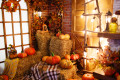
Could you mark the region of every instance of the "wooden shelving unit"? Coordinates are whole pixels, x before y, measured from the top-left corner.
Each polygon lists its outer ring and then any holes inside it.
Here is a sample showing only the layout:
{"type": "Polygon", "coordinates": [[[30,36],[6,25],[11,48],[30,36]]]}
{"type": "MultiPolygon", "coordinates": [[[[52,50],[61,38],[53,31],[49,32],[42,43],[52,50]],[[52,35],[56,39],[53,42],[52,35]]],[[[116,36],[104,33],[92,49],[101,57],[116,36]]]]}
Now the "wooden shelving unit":
{"type": "Polygon", "coordinates": [[[97,37],[102,37],[112,39],[120,39],[120,33],[115,33],[103,32],[99,32],[97,35],[97,37]]]}

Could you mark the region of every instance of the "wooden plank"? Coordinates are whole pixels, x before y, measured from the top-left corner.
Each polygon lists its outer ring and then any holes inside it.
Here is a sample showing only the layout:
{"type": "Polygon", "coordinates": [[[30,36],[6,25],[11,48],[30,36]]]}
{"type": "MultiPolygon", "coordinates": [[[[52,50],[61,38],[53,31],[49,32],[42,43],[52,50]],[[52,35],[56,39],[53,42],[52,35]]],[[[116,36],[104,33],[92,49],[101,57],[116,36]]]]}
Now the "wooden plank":
{"type": "Polygon", "coordinates": [[[6,15],[4,15],[3,2],[2,3],[2,16],[3,24],[4,36],[4,41],[5,47],[6,59],[8,57],[7,50],[7,44],[6,35],[5,22],[5,17],[4,16],[6,15]]]}
{"type": "Polygon", "coordinates": [[[87,2],[84,2],[86,3],[82,5],[85,5],[95,0],[91,0],[87,2]]]}
{"type": "Polygon", "coordinates": [[[0,63],[4,63],[6,61],[0,61],[0,63]]]}
{"type": "Polygon", "coordinates": [[[117,80],[115,78],[108,76],[102,75],[98,73],[85,70],[82,71],[83,74],[88,73],[94,74],[93,75],[96,79],[103,80],[117,80]]]}
{"type": "Polygon", "coordinates": [[[13,18],[13,13],[11,11],[11,16],[12,28],[12,32],[13,42],[14,47],[15,45],[15,41],[14,30],[13,18]]]}
{"type": "Polygon", "coordinates": [[[92,46],[85,46],[85,48],[98,48],[98,49],[102,47],[92,46]]]}
{"type": "MultiPolygon", "coordinates": [[[[5,21],[5,23],[13,23],[11,22],[16,23],[20,23],[20,21],[9,21],[5,21]]],[[[21,21],[23,23],[28,23],[28,21],[21,21]]],[[[3,21],[0,21],[0,23],[3,23],[3,21]]]]}
{"type": "Polygon", "coordinates": [[[98,35],[98,37],[101,37],[113,39],[120,39],[120,33],[115,33],[103,32],[99,32],[98,35]]]}
{"type": "Polygon", "coordinates": [[[100,16],[102,14],[100,13],[96,14],[83,14],[83,16],[91,16],[95,15],[96,16],[100,16]]]}
{"type": "MultiPolygon", "coordinates": [[[[13,34],[7,34],[6,36],[12,36],[13,34]]],[[[16,33],[18,34],[14,34],[14,35],[21,35],[21,33],[16,33]]],[[[0,37],[4,37],[4,35],[0,35],[0,37]]],[[[23,35],[26,34],[30,34],[28,33],[23,33],[23,35]]]]}
{"type": "MultiPolygon", "coordinates": [[[[31,44],[29,44],[24,44],[23,46],[27,46],[31,44]]],[[[14,46],[16,47],[20,47],[23,45],[16,45],[18,46],[14,46]]],[[[5,50],[5,48],[0,48],[0,50],[5,50]]]]}
{"type": "Polygon", "coordinates": [[[23,52],[23,36],[22,25],[22,21],[21,8],[19,4],[19,11],[20,23],[20,28],[21,36],[21,40],[22,50],[23,52]]]}
{"type": "Polygon", "coordinates": [[[31,19],[30,12],[31,14],[30,10],[31,10],[29,5],[27,3],[28,11],[28,21],[29,33],[29,40],[30,46],[32,46],[32,42],[31,33],[31,19]]]}

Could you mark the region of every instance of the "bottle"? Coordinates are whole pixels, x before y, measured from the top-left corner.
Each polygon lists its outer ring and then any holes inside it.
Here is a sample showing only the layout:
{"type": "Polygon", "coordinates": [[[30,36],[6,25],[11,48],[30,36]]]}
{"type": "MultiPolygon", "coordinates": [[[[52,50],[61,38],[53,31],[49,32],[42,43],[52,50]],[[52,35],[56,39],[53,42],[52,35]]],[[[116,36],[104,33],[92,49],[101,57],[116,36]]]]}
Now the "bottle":
{"type": "Polygon", "coordinates": [[[111,20],[111,22],[109,26],[109,32],[112,33],[116,33],[118,28],[118,24],[116,23],[117,19],[118,18],[113,17],[111,20]]]}

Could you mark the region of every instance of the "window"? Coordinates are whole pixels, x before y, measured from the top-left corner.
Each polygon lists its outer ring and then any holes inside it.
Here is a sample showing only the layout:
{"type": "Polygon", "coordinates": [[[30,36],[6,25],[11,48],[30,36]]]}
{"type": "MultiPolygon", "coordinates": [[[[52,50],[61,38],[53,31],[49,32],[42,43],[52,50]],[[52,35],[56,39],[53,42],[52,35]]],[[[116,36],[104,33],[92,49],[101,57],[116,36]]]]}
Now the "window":
{"type": "Polygon", "coordinates": [[[0,70],[2,68],[4,68],[4,64],[3,66],[5,60],[8,56],[7,49],[8,46],[9,48],[9,44],[15,45],[15,49],[17,50],[17,54],[18,53],[24,50],[25,48],[30,46],[30,42],[29,37],[30,37],[29,22],[28,15],[29,15],[27,7],[26,2],[23,1],[25,0],[21,0],[19,3],[20,5],[16,12],[11,12],[11,13],[6,11],[6,9],[4,9],[1,7],[2,3],[2,0],[0,0],[0,64],[1,62],[0,66],[0,70]]]}

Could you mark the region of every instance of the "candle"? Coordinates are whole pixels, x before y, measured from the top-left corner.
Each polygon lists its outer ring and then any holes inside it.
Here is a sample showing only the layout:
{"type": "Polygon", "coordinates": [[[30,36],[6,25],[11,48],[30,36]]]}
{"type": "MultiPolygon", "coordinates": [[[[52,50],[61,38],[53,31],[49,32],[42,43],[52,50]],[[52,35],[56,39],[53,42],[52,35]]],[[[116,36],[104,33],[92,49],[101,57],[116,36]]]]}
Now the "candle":
{"type": "Polygon", "coordinates": [[[87,73],[82,76],[82,80],[94,80],[94,78],[93,74],[87,73]]]}

